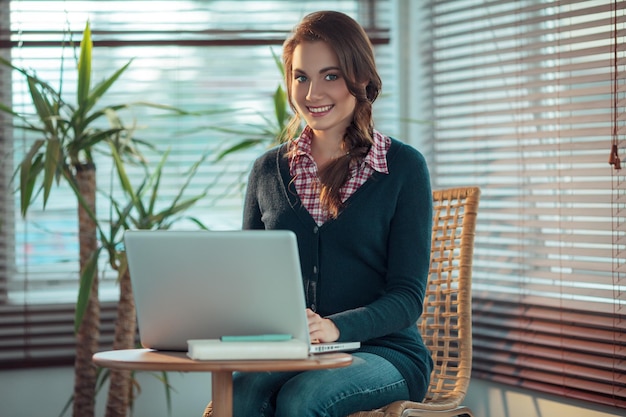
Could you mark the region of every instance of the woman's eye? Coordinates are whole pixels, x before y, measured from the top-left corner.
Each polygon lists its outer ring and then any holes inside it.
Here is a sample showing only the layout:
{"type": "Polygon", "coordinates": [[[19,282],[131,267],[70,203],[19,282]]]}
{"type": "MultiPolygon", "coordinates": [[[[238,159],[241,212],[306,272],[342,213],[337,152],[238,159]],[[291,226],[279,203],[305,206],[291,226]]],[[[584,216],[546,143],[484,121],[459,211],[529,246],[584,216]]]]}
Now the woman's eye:
{"type": "Polygon", "coordinates": [[[297,82],[302,83],[306,81],[307,80],[306,76],[302,75],[298,75],[300,76],[296,76],[295,79],[297,82]]]}
{"type": "Polygon", "coordinates": [[[327,74],[325,77],[326,80],[329,81],[333,81],[338,79],[340,77],[336,74],[327,74]]]}

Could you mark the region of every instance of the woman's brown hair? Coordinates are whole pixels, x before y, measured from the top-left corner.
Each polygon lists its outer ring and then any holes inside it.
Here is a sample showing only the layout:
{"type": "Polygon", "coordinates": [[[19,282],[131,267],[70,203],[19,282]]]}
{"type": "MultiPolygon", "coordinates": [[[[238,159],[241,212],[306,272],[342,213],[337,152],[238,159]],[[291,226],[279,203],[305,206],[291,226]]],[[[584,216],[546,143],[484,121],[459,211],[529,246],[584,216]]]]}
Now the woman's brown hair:
{"type": "MultiPolygon", "coordinates": [[[[338,158],[330,162],[319,173],[321,186],[320,195],[322,206],[327,209],[332,217],[336,217],[343,206],[340,194],[340,188],[349,178],[351,164],[361,162],[373,144],[372,104],[380,92],[382,83],[376,68],[374,54],[370,40],[361,26],[352,18],[342,13],[333,11],[319,11],[307,15],[294,29],[290,38],[286,40],[283,46],[283,59],[288,99],[294,115],[288,126],[284,140],[293,140],[301,124],[301,120],[291,99],[291,93],[293,80],[292,67],[293,54],[296,46],[303,42],[323,41],[334,51],[338,59],[340,69],[349,91],[357,99],[353,119],[343,138],[343,148],[347,153],[346,157],[338,158]]],[[[296,151],[293,146],[291,152],[296,151]]]]}

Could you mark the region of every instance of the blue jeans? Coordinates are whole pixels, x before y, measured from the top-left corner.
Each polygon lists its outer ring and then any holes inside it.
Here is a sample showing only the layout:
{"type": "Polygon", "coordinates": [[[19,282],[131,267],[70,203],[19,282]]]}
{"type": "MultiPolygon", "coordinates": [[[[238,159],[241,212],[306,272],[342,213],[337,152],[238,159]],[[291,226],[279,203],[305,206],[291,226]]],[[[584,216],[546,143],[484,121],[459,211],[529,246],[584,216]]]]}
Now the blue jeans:
{"type": "Polygon", "coordinates": [[[373,354],[358,352],[353,354],[353,363],[347,367],[342,368],[297,372],[281,372],[235,373],[233,385],[233,417],[344,417],[354,412],[377,408],[397,400],[405,400],[409,398],[409,391],[405,380],[396,368],[385,359],[373,354]]]}

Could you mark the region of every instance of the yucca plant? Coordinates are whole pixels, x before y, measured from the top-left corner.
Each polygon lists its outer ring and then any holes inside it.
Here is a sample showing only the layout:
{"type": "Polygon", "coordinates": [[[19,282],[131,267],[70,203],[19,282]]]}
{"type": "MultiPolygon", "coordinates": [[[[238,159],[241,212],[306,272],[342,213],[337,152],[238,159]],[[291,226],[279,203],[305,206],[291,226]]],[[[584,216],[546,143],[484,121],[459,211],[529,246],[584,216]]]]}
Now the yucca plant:
{"type": "MultiPolygon", "coordinates": [[[[108,264],[117,274],[118,283],[120,287],[113,349],[134,349],[137,326],[134,299],[123,243],[124,232],[129,229],[168,229],[175,223],[182,220],[189,220],[202,229],[208,229],[198,218],[185,215],[185,211],[205,197],[214,183],[209,183],[202,192],[191,197],[186,197],[186,192],[201,165],[207,161],[209,154],[206,153],[183,174],[184,181],[177,194],[164,208],[157,209],[156,205],[160,190],[161,179],[170,151],[163,153],[159,162],[152,172],[148,163],[140,162],[144,174],[141,182],[135,187],[126,171],[126,167],[115,145],[111,143],[111,153],[120,186],[111,185],[111,189],[121,190],[123,197],[121,201],[113,195],[113,191],[104,194],[105,198],[111,202],[109,220],[96,220],[99,238],[101,244],[90,260],[88,268],[93,268],[105,251],[108,256],[108,264]]],[[[109,388],[106,406],[106,417],[125,417],[132,407],[135,396],[134,391],[138,386],[131,371],[98,369],[97,391],[109,380],[109,388]]],[[[170,390],[167,373],[163,372],[159,378],[163,382],[168,409],[171,407],[170,390]]],[[[62,416],[73,402],[71,398],[61,413],[62,416]]],[[[80,322],[80,310],[78,308],[76,322],[80,322]]],[[[95,219],[95,213],[87,211],[89,215],[95,219]]]]}
{"type": "MultiPolygon", "coordinates": [[[[100,229],[102,248],[108,252],[109,265],[117,271],[120,288],[120,296],[117,308],[117,319],[115,329],[114,349],[129,349],[135,347],[136,324],[136,315],[132,289],[125,253],[122,243],[124,231],[130,229],[168,229],[175,223],[184,219],[190,220],[200,228],[207,229],[197,218],[184,215],[187,210],[206,196],[212,184],[208,184],[201,193],[188,198],[185,194],[200,166],[207,160],[208,154],[202,155],[200,159],[194,163],[184,175],[184,182],[177,194],[164,208],[158,209],[156,204],[160,191],[160,186],[169,151],[165,152],[153,172],[144,164],[144,178],[135,188],[127,174],[125,165],[115,146],[111,145],[111,151],[120,185],[124,198],[122,203],[111,195],[107,196],[112,202],[110,227],[107,235],[100,229]]],[[[106,417],[124,417],[133,402],[133,379],[130,371],[113,370],[109,372],[109,390],[106,408],[106,417]]],[[[162,375],[166,390],[166,398],[170,399],[166,375],[162,375]]]]}
{"type": "Polygon", "coordinates": [[[14,126],[32,132],[36,135],[36,139],[19,164],[15,177],[19,182],[20,208],[22,215],[26,216],[29,208],[38,195],[42,195],[44,209],[49,199],[55,183],[66,182],[76,194],[78,203],[80,283],[79,298],[77,303],[75,377],[73,400],[73,416],[78,417],[89,417],[94,415],[94,403],[96,379],[96,368],[92,362],[92,356],[98,348],[100,308],[98,298],[98,289],[96,253],[98,249],[98,240],[96,212],[96,168],[93,154],[100,145],[111,144],[120,156],[126,158],[141,158],[136,146],[139,142],[132,138],[133,131],[122,124],[118,111],[132,105],[122,104],[95,108],[99,101],[129,67],[130,61],[95,86],[91,87],[93,45],[89,22],[87,22],[80,45],[80,54],[77,61],[77,81],[75,103],[71,103],[63,97],[61,89],[54,88],[31,71],[13,66],[10,62],[0,58],[0,63],[8,66],[25,76],[36,115],[20,114],[0,103],[0,110],[12,115],[16,122],[14,126]],[[99,123],[106,124],[107,119],[110,127],[100,128],[99,123]]]}

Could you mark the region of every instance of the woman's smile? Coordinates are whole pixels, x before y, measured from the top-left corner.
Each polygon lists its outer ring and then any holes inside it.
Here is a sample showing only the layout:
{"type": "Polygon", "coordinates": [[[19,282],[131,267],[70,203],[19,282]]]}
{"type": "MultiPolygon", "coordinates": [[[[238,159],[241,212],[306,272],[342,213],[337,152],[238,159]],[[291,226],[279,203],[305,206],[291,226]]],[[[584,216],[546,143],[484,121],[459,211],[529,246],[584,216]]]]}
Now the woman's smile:
{"type": "Polygon", "coordinates": [[[312,113],[314,117],[318,117],[323,116],[329,112],[334,106],[335,105],[327,105],[323,106],[307,106],[307,110],[308,109],[310,113],[312,113]]]}

